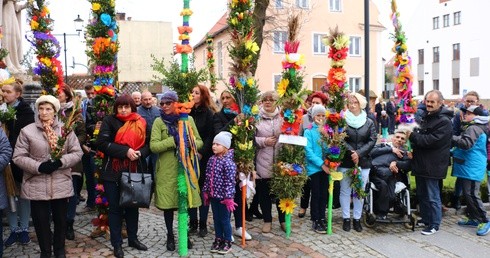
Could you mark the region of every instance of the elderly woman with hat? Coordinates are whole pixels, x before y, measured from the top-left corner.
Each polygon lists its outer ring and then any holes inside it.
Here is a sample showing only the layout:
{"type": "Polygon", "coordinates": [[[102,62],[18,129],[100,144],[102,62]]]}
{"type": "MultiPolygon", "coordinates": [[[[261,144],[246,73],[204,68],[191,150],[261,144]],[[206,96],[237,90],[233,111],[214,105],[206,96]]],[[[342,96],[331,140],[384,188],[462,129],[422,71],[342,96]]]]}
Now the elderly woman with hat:
{"type": "Polygon", "coordinates": [[[61,136],[62,124],[58,119],[56,115],[60,108],[60,101],[51,95],[43,95],[36,100],[35,105],[38,115],[35,122],[26,126],[21,130],[16,143],[13,158],[14,163],[24,171],[21,193],[21,197],[30,200],[31,208],[31,214],[41,252],[41,257],[51,257],[53,248],[56,257],[65,257],[65,238],[67,206],[68,200],[74,193],[71,175],[71,168],[81,159],[82,151],[75,133],[71,132],[66,138],[61,156],[55,159],[51,156],[52,151],[58,147],[58,140],[61,136]],[[54,224],[54,234],[50,229],[50,216],[54,224]]]}
{"type": "MultiPolygon", "coordinates": [[[[153,124],[152,129],[150,143],[150,148],[152,152],[158,154],[158,158],[155,173],[155,205],[158,209],[163,210],[165,223],[167,230],[166,250],[174,251],[176,247],[174,238],[173,227],[174,212],[178,207],[178,186],[177,182],[178,168],[179,161],[176,152],[178,152],[179,135],[178,126],[180,115],[178,112],[178,97],[175,91],[169,90],[163,94],[160,101],[161,111],[160,117],[156,118],[153,124]]],[[[189,195],[191,208],[196,208],[202,205],[198,186],[196,187],[190,187],[189,195]]],[[[198,149],[202,147],[203,143],[193,119],[190,115],[188,119],[192,129],[192,133],[195,138],[194,140],[198,149]]],[[[188,240],[188,247],[192,249],[192,244],[188,240]]]]}
{"type": "MultiPolygon", "coordinates": [[[[363,184],[362,188],[363,190],[369,177],[369,173],[371,165],[369,154],[375,145],[377,138],[376,128],[374,121],[368,118],[365,110],[367,101],[365,97],[358,93],[354,93],[349,96],[347,109],[344,113],[347,125],[346,131],[347,137],[345,138],[347,150],[338,171],[344,172],[356,166],[361,168],[362,180],[363,184]]],[[[352,192],[351,181],[353,180],[348,176],[344,176],[340,183],[340,202],[342,210],[343,226],[343,231],[350,231],[351,227],[350,212],[350,207],[352,192]]],[[[360,220],[362,213],[363,199],[358,197],[353,197],[353,227],[358,232],[362,231],[360,220]]]]}

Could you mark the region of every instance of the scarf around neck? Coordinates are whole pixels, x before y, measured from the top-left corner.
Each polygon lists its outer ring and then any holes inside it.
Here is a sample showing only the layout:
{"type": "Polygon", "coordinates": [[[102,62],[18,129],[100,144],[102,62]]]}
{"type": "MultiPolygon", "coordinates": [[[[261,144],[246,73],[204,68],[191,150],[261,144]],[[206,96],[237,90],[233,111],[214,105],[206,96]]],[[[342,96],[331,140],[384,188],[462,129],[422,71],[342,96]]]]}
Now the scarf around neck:
{"type": "Polygon", "coordinates": [[[348,110],[347,110],[344,112],[346,121],[349,126],[354,128],[357,129],[361,127],[366,123],[367,119],[367,115],[365,111],[363,110],[360,111],[362,112],[358,115],[357,116],[348,110]]]}
{"type": "Polygon", "coordinates": [[[179,119],[179,115],[177,114],[170,114],[168,115],[161,111],[161,118],[165,125],[167,126],[169,135],[173,137],[176,143],[176,145],[179,141],[178,128],[177,129],[178,124],[177,123],[179,119]]]}
{"type": "MultiPolygon", "coordinates": [[[[139,150],[144,146],[146,137],[146,122],[140,115],[135,112],[133,112],[126,116],[123,116],[119,114],[116,115],[116,118],[123,122],[124,122],[123,126],[117,131],[114,142],[118,144],[127,146],[135,150],[139,150]]],[[[121,159],[113,158],[113,169],[116,171],[120,171],[123,167],[126,168],[130,164],[130,160],[126,158],[123,161],[121,165],[121,159]]],[[[131,163],[131,172],[136,172],[136,162],[133,163],[135,164],[131,163]]]]}
{"type": "Polygon", "coordinates": [[[54,120],[51,119],[47,121],[42,121],[42,125],[45,133],[46,133],[48,142],[51,150],[55,150],[57,146],[58,136],[55,132],[53,128],[54,120]]]}

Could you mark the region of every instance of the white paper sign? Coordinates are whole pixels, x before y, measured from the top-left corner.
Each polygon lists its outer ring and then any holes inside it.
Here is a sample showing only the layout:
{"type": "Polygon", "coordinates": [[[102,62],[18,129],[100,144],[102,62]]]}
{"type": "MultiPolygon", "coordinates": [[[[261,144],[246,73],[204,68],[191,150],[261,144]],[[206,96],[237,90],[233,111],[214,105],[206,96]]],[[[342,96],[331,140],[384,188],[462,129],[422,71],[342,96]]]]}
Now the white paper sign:
{"type": "Polygon", "coordinates": [[[279,137],[279,143],[288,144],[290,144],[302,146],[306,146],[307,144],[307,140],[306,138],[302,136],[288,135],[281,134],[279,137]]]}

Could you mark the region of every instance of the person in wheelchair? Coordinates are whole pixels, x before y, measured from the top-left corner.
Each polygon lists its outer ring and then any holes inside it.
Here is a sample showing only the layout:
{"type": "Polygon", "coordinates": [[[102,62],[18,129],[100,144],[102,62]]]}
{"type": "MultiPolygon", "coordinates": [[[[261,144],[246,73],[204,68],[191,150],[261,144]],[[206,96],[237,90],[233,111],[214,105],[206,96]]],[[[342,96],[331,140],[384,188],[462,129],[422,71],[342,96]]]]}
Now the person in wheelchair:
{"type": "Polygon", "coordinates": [[[377,216],[377,219],[386,219],[391,204],[395,199],[395,188],[397,181],[402,181],[406,186],[408,183],[408,179],[406,174],[411,168],[411,154],[404,147],[407,139],[405,131],[397,130],[392,138],[392,144],[382,143],[376,145],[371,152],[372,164],[370,176],[370,182],[373,183],[377,191],[374,191],[374,211],[377,216]]]}

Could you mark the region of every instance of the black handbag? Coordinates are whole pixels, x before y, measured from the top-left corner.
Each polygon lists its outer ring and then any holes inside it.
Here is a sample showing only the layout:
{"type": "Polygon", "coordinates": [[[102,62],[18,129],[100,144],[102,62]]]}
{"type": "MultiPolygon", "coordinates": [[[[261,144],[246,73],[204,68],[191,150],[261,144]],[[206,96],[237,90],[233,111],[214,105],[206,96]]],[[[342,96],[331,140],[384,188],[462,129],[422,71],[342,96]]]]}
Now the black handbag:
{"type": "Polygon", "coordinates": [[[132,173],[130,172],[123,172],[120,181],[120,195],[119,206],[126,208],[149,208],[153,191],[153,182],[152,175],[147,173],[143,173],[142,168],[141,171],[132,173]]]}

